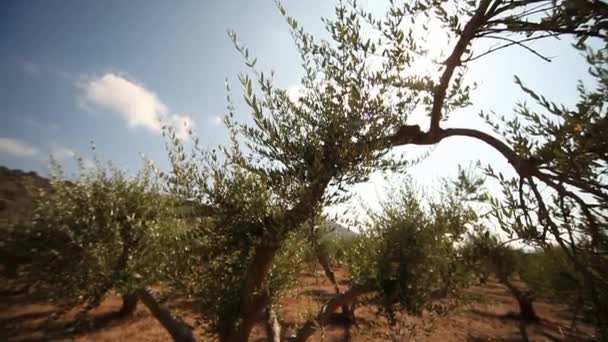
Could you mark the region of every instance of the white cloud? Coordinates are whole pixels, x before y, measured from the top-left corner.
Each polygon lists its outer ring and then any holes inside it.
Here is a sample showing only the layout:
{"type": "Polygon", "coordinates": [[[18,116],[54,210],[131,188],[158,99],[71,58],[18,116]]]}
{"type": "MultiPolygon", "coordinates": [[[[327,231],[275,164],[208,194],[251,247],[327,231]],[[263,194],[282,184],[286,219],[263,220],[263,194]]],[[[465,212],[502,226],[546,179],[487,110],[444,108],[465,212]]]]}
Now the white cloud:
{"type": "Polygon", "coordinates": [[[41,149],[45,152],[41,153],[39,149],[27,143],[17,139],[2,137],[0,137],[0,153],[5,153],[19,157],[36,157],[37,159],[44,160],[50,155],[58,162],[62,162],[76,159],[77,157],[81,158],[85,168],[91,168],[95,166],[94,161],[81,155],[72,149],[58,144],[54,143],[47,147],[41,149]],[[48,153],[45,158],[45,153],[48,153]]]}
{"type": "Polygon", "coordinates": [[[165,121],[169,124],[176,126],[176,134],[183,139],[187,138],[187,130],[184,126],[185,122],[190,128],[194,127],[194,122],[191,117],[174,114],[170,114],[169,108],[161,101],[155,93],[145,88],[144,86],[115,73],[107,73],[99,77],[89,81],[82,87],[84,92],[82,99],[85,106],[112,112],[121,116],[131,128],[142,127],[156,133],[161,133],[161,121],[165,121]]]}
{"type": "Polygon", "coordinates": [[[72,159],[76,157],[76,152],[73,150],[63,146],[57,145],[52,145],[50,149],[50,154],[55,160],[60,161],[64,161],[68,159],[72,159]]]}
{"type": "Polygon", "coordinates": [[[189,116],[171,115],[171,123],[175,128],[176,136],[183,141],[188,140],[189,136],[189,131],[195,127],[195,123],[189,116]]]}
{"type": "Polygon", "coordinates": [[[160,131],[161,127],[159,118],[167,114],[168,109],[158,98],[155,94],[144,87],[129,80],[121,76],[112,73],[108,73],[87,83],[84,87],[84,94],[83,98],[86,104],[101,109],[110,111],[120,115],[126,120],[131,127],[143,127],[155,131],[160,131]]]}
{"type": "Polygon", "coordinates": [[[10,154],[19,157],[25,157],[37,155],[39,151],[34,147],[24,142],[17,139],[2,137],[0,137],[0,152],[10,154]]]}

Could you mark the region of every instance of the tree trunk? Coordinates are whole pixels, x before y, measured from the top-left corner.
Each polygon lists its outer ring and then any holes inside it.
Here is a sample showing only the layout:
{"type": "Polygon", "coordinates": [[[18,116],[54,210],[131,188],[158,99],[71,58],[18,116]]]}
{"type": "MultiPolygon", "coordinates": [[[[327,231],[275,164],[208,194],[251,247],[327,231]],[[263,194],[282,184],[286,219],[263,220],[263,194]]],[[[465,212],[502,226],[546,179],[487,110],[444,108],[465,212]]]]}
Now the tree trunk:
{"type": "MultiPolygon", "coordinates": [[[[80,321],[81,322],[77,324],[87,323],[88,328],[104,326],[108,324],[112,321],[125,318],[133,314],[137,307],[138,301],[139,301],[137,293],[133,292],[134,293],[130,293],[122,295],[122,305],[119,311],[111,312],[97,316],[91,319],[86,318],[85,316],[87,312],[95,307],[95,301],[93,301],[93,304],[88,306],[78,315],[80,321]]],[[[87,328],[87,326],[82,326],[81,324],[81,328],[87,328]]]]}
{"type": "MultiPolygon", "coordinates": [[[[268,243],[256,246],[252,262],[247,271],[245,282],[241,295],[241,304],[239,310],[239,317],[234,326],[223,340],[234,342],[244,342],[248,341],[249,336],[257,318],[262,314],[264,309],[270,304],[268,294],[264,287],[264,283],[270,271],[275,254],[280,246],[281,240],[277,235],[271,235],[263,241],[268,243]]],[[[287,227],[297,227],[313,216],[317,206],[321,200],[327,186],[336,173],[334,169],[318,171],[322,173],[315,176],[316,179],[302,195],[297,204],[292,208],[284,212],[280,221],[281,225],[287,227]]],[[[277,222],[273,217],[264,218],[267,227],[276,226],[277,222]]]]}
{"type": "Polygon", "coordinates": [[[540,320],[538,316],[537,316],[533,307],[534,296],[532,292],[526,290],[522,290],[518,288],[510,282],[507,278],[503,277],[499,277],[500,282],[504,284],[510,291],[511,293],[516,299],[519,305],[520,311],[520,317],[523,321],[528,322],[536,322],[540,320]]]}
{"type": "MultiPolygon", "coordinates": [[[[317,247],[317,252],[316,250],[317,258],[319,263],[323,268],[327,278],[328,278],[334,287],[336,294],[341,294],[341,292],[329,259],[329,256],[317,247]]],[[[354,313],[350,310],[347,304],[342,306],[342,312],[346,318],[351,319],[354,313]]]]}
{"type": "Polygon", "coordinates": [[[358,298],[354,298],[351,303],[348,307],[348,312],[349,316],[348,318],[353,325],[357,326],[356,318],[355,313],[358,303],[358,298]]]}
{"type": "Polygon", "coordinates": [[[8,252],[0,251],[0,258],[4,276],[11,279],[13,278],[17,278],[19,274],[19,268],[23,265],[32,261],[25,257],[21,257],[8,252]]]}
{"type": "Polygon", "coordinates": [[[19,264],[15,262],[9,261],[4,264],[4,275],[6,278],[13,279],[17,277],[18,273],[19,264]]]}
{"type": "Polygon", "coordinates": [[[136,292],[139,298],[145,306],[149,309],[152,314],[163,326],[170,334],[175,342],[195,342],[196,340],[190,327],[182,320],[178,317],[172,315],[169,309],[159,304],[150,292],[146,289],[141,289],[136,292]]]}
{"type": "Polygon", "coordinates": [[[533,307],[533,296],[528,292],[522,292],[516,297],[520,307],[520,315],[523,320],[529,322],[535,322],[539,320],[538,316],[537,316],[533,307]]]}
{"type": "Polygon", "coordinates": [[[357,299],[357,297],[375,290],[375,286],[371,283],[369,284],[352,286],[349,290],[342,294],[337,295],[325,304],[315,318],[307,321],[298,331],[296,336],[291,340],[295,342],[304,342],[315,332],[318,326],[323,326],[330,317],[333,312],[344,305],[348,305],[357,299]]]}
{"type": "Polygon", "coordinates": [[[267,337],[269,342],[281,342],[281,327],[276,314],[270,305],[268,306],[266,313],[266,327],[267,337]]]}
{"type": "Polygon", "coordinates": [[[229,333],[227,337],[221,337],[222,340],[233,342],[247,342],[252,329],[255,323],[269,303],[268,293],[263,288],[265,280],[271,269],[273,259],[279,246],[260,245],[256,248],[252,263],[249,268],[246,277],[246,282],[241,295],[241,301],[239,320],[239,324],[229,333]]]}
{"type": "Polygon", "coordinates": [[[529,339],[527,331],[526,323],[525,321],[521,321],[519,327],[520,333],[522,338],[522,342],[529,342],[529,339]]]}
{"type": "Polygon", "coordinates": [[[487,282],[488,278],[488,274],[484,272],[479,275],[479,285],[485,285],[487,282]]]}
{"type": "Polygon", "coordinates": [[[121,309],[118,312],[118,316],[121,317],[125,317],[129,316],[136,310],[139,299],[137,293],[133,292],[134,293],[130,293],[122,295],[122,299],[123,301],[121,309]]]}

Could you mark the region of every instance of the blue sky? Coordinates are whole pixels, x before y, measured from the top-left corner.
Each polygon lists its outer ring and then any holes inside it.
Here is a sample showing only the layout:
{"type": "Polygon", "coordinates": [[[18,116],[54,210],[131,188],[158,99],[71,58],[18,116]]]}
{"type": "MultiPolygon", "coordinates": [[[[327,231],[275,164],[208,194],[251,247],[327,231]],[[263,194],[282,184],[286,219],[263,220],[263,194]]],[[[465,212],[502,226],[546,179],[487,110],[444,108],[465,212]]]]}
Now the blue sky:
{"type": "MultiPolygon", "coordinates": [[[[219,119],[225,112],[225,77],[237,89],[237,73],[246,70],[225,31],[232,28],[259,59],[261,68],[275,70],[278,86],[296,87],[300,75],[299,60],[283,19],[272,1],[155,1],[149,0],[113,1],[4,1],[0,2],[0,165],[45,173],[49,154],[66,163],[75,152],[89,157],[90,140],[94,141],[99,159],[111,160],[120,167],[136,171],[141,164],[140,152],[163,166],[167,163],[159,127],[152,118],[159,114],[169,123],[193,125],[202,142],[212,144],[223,142],[226,136],[219,119]]],[[[474,106],[452,117],[447,126],[472,127],[487,130],[478,120],[477,112],[482,109],[508,115],[517,101],[525,98],[512,81],[516,73],[531,87],[559,102],[572,105],[576,98],[576,79],[586,79],[586,66],[580,54],[570,47],[568,40],[536,42],[535,47],[556,59],[551,63],[546,63],[521,49],[513,48],[491,55],[470,65],[469,79],[481,84],[473,96],[474,106]]],[[[441,143],[429,158],[413,169],[413,176],[424,185],[442,176],[455,174],[457,165],[483,159],[508,172],[508,166],[502,158],[484,145],[464,138],[454,138],[441,143]]],[[[310,33],[322,33],[321,16],[332,16],[333,1],[302,1],[288,0],[283,3],[310,33]]],[[[373,196],[382,180],[375,176],[375,182],[359,187],[366,196],[373,196]]],[[[381,2],[367,1],[364,6],[377,6],[381,2]]],[[[238,109],[245,116],[246,107],[238,109]]]]}
{"type": "MultiPolygon", "coordinates": [[[[136,117],[163,113],[171,122],[173,117],[188,118],[194,122],[203,141],[213,143],[223,141],[224,133],[216,119],[225,113],[225,78],[236,79],[237,73],[243,69],[241,60],[227,37],[226,30],[231,27],[260,54],[279,74],[278,80],[285,85],[296,83],[298,76],[295,67],[296,56],[284,23],[271,1],[209,2],[195,1],[174,3],[166,1],[67,1],[63,2],[31,1],[3,1],[0,5],[0,98],[2,123],[0,137],[17,140],[25,146],[32,147],[23,153],[5,148],[0,155],[0,164],[44,172],[49,151],[67,157],[68,149],[87,154],[90,140],[95,140],[100,158],[109,159],[126,168],[138,168],[139,151],[160,162],[164,161],[163,142],[156,127],[149,123],[137,121],[136,117]]],[[[305,14],[307,9],[294,3],[294,11],[305,14]]],[[[316,6],[322,13],[324,6],[316,6]]]]}

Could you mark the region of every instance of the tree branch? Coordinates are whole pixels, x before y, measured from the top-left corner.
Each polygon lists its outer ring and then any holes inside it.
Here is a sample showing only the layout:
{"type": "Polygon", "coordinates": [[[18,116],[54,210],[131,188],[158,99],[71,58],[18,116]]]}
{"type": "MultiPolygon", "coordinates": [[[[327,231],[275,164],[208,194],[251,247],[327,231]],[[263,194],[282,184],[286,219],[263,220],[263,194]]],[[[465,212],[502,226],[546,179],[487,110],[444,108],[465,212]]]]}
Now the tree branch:
{"type": "Polygon", "coordinates": [[[470,43],[475,37],[478,29],[485,23],[486,17],[486,12],[491,2],[490,0],[481,0],[479,6],[474,14],[464,28],[461,35],[452,52],[445,62],[446,67],[440,79],[439,83],[434,90],[433,103],[431,111],[431,122],[429,131],[433,133],[439,130],[439,124],[445,100],[447,89],[456,67],[461,66],[461,58],[470,43]]]}
{"type": "Polygon", "coordinates": [[[508,145],[496,138],[484,132],[475,129],[459,128],[438,129],[434,134],[427,132],[422,132],[418,125],[405,125],[400,128],[397,133],[387,138],[389,146],[395,147],[405,145],[434,145],[446,138],[454,136],[461,136],[470,137],[482,141],[491,146],[503,155],[507,160],[515,169],[521,177],[525,177],[536,172],[537,166],[532,161],[519,157],[508,145]]]}
{"type": "Polygon", "coordinates": [[[551,34],[546,34],[544,35],[527,38],[520,40],[514,40],[509,38],[491,35],[484,35],[479,37],[483,38],[494,39],[507,41],[508,43],[488,50],[476,56],[474,56],[466,60],[465,62],[469,62],[474,61],[487,55],[502,49],[515,45],[517,45],[525,49],[547,62],[551,62],[551,58],[544,56],[535,50],[524,44],[525,42],[532,41],[552,36],[551,34]]]}
{"type": "Polygon", "coordinates": [[[325,304],[315,318],[307,321],[298,331],[296,336],[290,341],[297,342],[301,342],[305,341],[315,332],[317,325],[322,326],[327,322],[333,312],[343,305],[347,305],[360,296],[375,290],[375,287],[373,283],[369,283],[361,285],[355,285],[345,292],[334,297],[325,304]]]}
{"type": "Polygon", "coordinates": [[[525,22],[521,23],[521,27],[514,27],[503,21],[498,20],[490,23],[494,26],[503,25],[507,26],[504,28],[489,29],[485,32],[500,33],[516,33],[533,34],[539,32],[544,32],[553,33],[553,35],[571,34],[577,36],[585,36],[605,39],[608,35],[601,33],[589,30],[554,26],[554,27],[545,26],[539,23],[525,22]]]}
{"type": "Polygon", "coordinates": [[[604,200],[604,201],[608,201],[608,193],[602,191],[602,187],[605,188],[607,187],[591,180],[583,180],[575,178],[567,174],[558,171],[553,169],[545,169],[553,174],[544,173],[545,176],[554,180],[558,182],[563,182],[571,185],[588,192],[604,200]]]}
{"type": "Polygon", "coordinates": [[[535,176],[558,192],[559,196],[566,196],[572,198],[579,206],[587,219],[587,222],[589,226],[592,239],[592,246],[594,249],[598,247],[603,239],[602,240],[602,235],[595,218],[592,213],[588,204],[584,200],[574,193],[568,190],[561,184],[553,182],[547,175],[537,172],[535,176]]]}
{"type": "Polygon", "coordinates": [[[148,289],[141,289],[136,291],[143,304],[149,309],[152,314],[165,328],[176,342],[195,342],[196,340],[191,328],[182,320],[178,317],[173,315],[169,309],[159,304],[148,289]]]}

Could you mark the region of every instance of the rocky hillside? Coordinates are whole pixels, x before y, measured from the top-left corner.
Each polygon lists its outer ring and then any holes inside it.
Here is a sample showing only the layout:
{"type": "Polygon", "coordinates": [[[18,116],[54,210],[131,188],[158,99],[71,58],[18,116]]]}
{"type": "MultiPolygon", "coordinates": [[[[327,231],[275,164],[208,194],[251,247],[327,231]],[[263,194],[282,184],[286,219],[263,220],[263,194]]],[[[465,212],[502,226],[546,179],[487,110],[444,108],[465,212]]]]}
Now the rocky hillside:
{"type": "Polygon", "coordinates": [[[12,219],[24,214],[32,207],[34,196],[39,189],[48,189],[50,185],[49,180],[40,176],[34,172],[26,172],[19,170],[10,169],[0,165],[0,222],[12,219]]]}
{"type": "Polygon", "coordinates": [[[324,228],[323,228],[325,232],[322,239],[328,239],[326,238],[335,239],[348,239],[355,238],[359,235],[357,233],[349,229],[341,224],[336,222],[331,221],[326,223],[324,228]]]}

